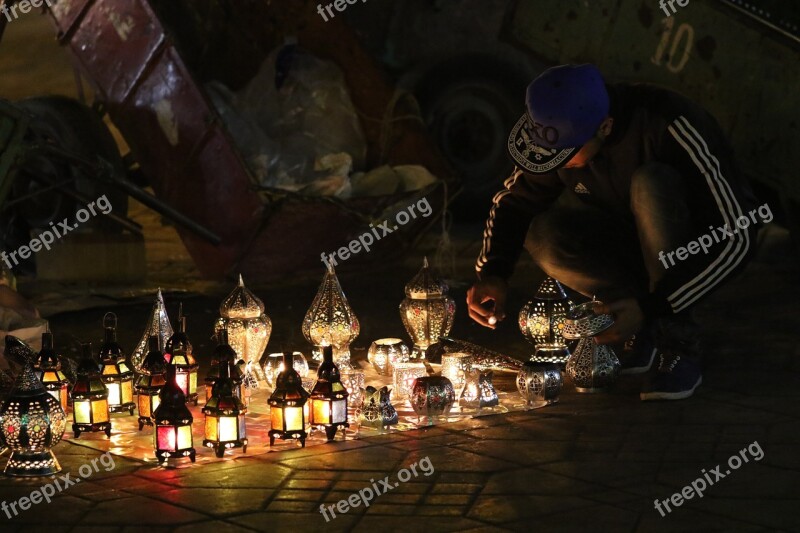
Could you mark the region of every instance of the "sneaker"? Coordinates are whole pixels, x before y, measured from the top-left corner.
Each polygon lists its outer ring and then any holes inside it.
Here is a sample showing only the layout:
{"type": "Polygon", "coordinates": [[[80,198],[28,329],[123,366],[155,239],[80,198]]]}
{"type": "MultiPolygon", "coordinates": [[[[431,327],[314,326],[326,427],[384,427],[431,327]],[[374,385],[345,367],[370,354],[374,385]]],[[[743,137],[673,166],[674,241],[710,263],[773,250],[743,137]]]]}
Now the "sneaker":
{"type": "Polygon", "coordinates": [[[626,343],[621,353],[621,374],[626,375],[632,375],[641,374],[649,371],[652,367],[656,357],[657,350],[653,333],[651,327],[646,327],[639,333],[626,343]]]}
{"type": "Polygon", "coordinates": [[[642,401],[655,400],[678,400],[690,397],[702,382],[702,376],[699,366],[690,359],[677,355],[662,355],[657,372],[645,381],[640,396],[642,401]]]}
{"type": "Polygon", "coordinates": [[[699,346],[699,328],[689,315],[671,317],[659,320],[659,327],[656,342],[660,356],[659,368],[645,380],[640,396],[642,400],[678,400],[690,397],[702,382],[702,373],[698,362],[700,353],[699,346]]]}

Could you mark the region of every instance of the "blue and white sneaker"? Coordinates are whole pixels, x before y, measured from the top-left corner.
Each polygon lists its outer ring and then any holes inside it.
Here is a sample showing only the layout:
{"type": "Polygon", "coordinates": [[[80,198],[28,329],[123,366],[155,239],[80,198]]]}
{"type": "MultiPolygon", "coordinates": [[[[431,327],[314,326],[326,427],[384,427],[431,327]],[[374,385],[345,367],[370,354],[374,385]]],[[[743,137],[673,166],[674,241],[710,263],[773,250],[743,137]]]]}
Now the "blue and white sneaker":
{"type": "Polygon", "coordinates": [[[621,354],[621,374],[626,375],[634,375],[648,372],[652,367],[656,357],[657,350],[653,333],[652,328],[646,327],[639,333],[634,336],[630,341],[626,342],[621,354]]]}
{"type": "Polygon", "coordinates": [[[644,383],[640,396],[641,400],[678,400],[690,397],[702,382],[702,374],[699,362],[701,352],[699,347],[700,327],[694,322],[690,313],[679,316],[673,316],[659,320],[659,327],[656,342],[660,356],[660,361],[657,371],[648,376],[644,383]]]}

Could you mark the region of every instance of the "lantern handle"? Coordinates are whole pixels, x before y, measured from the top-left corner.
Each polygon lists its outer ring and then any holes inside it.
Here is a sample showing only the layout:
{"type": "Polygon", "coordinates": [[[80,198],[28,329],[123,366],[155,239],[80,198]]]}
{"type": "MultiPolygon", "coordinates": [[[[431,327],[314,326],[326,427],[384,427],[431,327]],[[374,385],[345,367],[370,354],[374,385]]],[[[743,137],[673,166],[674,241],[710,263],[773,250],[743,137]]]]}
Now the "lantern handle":
{"type": "Polygon", "coordinates": [[[111,327],[115,329],[116,329],[117,325],[117,315],[112,312],[108,312],[104,315],[103,319],[102,324],[104,328],[111,327]],[[110,325],[107,325],[109,318],[113,318],[113,325],[109,326],[110,325]]]}

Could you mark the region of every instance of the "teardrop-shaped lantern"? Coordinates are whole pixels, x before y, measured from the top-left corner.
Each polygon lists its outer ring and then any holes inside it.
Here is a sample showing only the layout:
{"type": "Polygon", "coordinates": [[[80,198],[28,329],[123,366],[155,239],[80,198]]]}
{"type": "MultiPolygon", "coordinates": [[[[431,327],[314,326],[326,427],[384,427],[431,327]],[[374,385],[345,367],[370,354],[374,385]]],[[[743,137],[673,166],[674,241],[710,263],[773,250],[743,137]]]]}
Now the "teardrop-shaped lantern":
{"type": "Polygon", "coordinates": [[[404,325],[414,344],[412,352],[412,359],[419,358],[425,358],[428,348],[437,342],[439,338],[448,334],[453,324],[455,313],[455,301],[447,295],[448,287],[445,282],[435,275],[430,268],[426,256],[422,268],[412,280],[405,287],[406,298],[400,304],[400,314],[404,325]]]}
{"type": "Polygon", "coordinates": [[[144,332],[140,340],[132,354],[130,360],[136,372],[140,372],[142,364],[149,351],[149,340],[150,336],[155,335],[159,337],[160,346],[164,347],[173,333],[173,329],[166,311],[163,297],[160,287],[144,332]]]}

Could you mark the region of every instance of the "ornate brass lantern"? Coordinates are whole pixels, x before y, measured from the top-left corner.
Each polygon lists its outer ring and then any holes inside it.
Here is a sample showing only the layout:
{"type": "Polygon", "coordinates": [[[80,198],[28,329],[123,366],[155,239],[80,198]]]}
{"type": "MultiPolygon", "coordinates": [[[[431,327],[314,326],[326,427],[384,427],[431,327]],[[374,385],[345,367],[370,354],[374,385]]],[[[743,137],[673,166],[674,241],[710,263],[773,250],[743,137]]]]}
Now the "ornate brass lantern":
{"type": "Polygon", "coordinates": [[[274,391],[269,399],[271,417],[270,446],[273,446],[276,437],[283,440],[290,439],[296,439],[300,441],[301,447],[305,447],[305,442],[307,435],[306,428],[306,421],[309,417],[309,393],[303,388],[300,374],[296,371],[292,353],[283,353],[283,371],[278,374],[274,391]]]}
{"type": "Polygon", "coordinates": [[[166,383],[166,368],[167,364],[159,345],[160,341],[158,336],[154,335],[150,337],[149,346],[150,350],[144,360],[135,387],[137,394],[139,417],[138,421],[140,432],[145,425],[153,426],[152,417],[160,402],[160,391],[166,383]]]}
{"type": "Polygon", "coordinates": [[[50,448],[61,440],[66,427],[66,416],[58,401],[45,390],[33,367],[35,354],[16,337],[6,336],[6,350],[13,344],[23,345],[25,354],[25,364],[22,371],[18,376],[10,395],[0,406],[0,426],[3,439],[12,452],[4,471],[8,476],[40,476],[56,474],[62,469],[50,448]]]}
{"type": "Polygon", "coordinates": [[[517,387],[528,407],[538,408],[558,402],[563,383],[562,375],[559,364],[553,363],[546,363],[527,361],[517,376],[517,387]]]}
{"type": "Polygon", "coordinates": [[[134,369],[138,372],[149,349],[149,337],[155,335],[159,337],[160,342],[160,346],[165,347],[169,339],[173,334],[173,330],[167,314],[161,290],[159,288],[148,322],[140,340],[135,349],[131,355],[131,363],[134,369]]]}
{"type": "Polygon", "coordinates": [[[66,412],[68,403],[68,393],[69,381],[62,370],[62,366],[60,358],[53,348],[53,335],[49,331],[42,334],[42,347],[37,357],[35,367],[37,374],[45,388],[60,404],[63,410],[66,412]]]}
{"type": "Polygon", "coordinates": [[[259,362],[267,346],[272,330],[271,320],[265,313],[264,303],[244,285],[243,279],[240,274],[238,285],[220,305],[220,316],[216,328],[222,328],[227,331],[228,341],[233,349],[246,366],[245,370],[247,374],[254,374],[259,381],[264,379],[259,362]]]}
{"type": "Polygon", "coordinates": [[[566,366],[566,372],[575,385],[578,392],[596,392],[605,390],[616,382],[620,373],[620,363],[614,351],[608,345],[599,345],[593,337],[613,325],[613,318],[609,315],[596,313],[595,308],[601,302],[591,301],[573,308],[566,322],[564,333],[565,339],[581,339],[566,366]]]}
{"type": "Polygon", "coordinates": [[[392,405],[390,401],[391,390],[385,386],[380,389],[377,389],[371,386],[367,386],[365,390],[363,402],[357,413],[361,426],[370,427],[376,429],[385,429],[391,425],[396,425],[398,422],[398,414],[396,410],[392,405]]]}
{"type": "Polygon", "coordinates": [[[332,346],[333,350],[334,361],[342,372],[347,372],[353,369],[350,360],[349,344],[356,339],[360,332],[360,324],[349,304],[332,266],[330,263],[317,293],[305,316],[302,327],[303,336],[314,346],[314,358],[318,359],[324,345],[332,346]]]}
{"type": "Polygon", "coordinates": [[[310,425],[315,426],[324,426],[328,441],[332,441],[341,426],[344,434],[349,426],[347,415],[348,392],[340,380],[340,374],[339,369],[333,361],[333,351],[331,346],[323,346],[323,361],[318,370],[317,380],[310,394],[310,425]]]}
{"type": "Polygon", "coordinates": [[[154,441],[155,454],[160,464],[171,458],[189,457],[194,464],[196,457],[196,453],[193,444],[192,426],[193,418],[191,413],[186,406],[186,399],[176,380],[176,367],[172,365],[167,365],[167,374],[166,383],[160,393],[160,400],[158,408],[154,412],[153,417],[155,422],[154,441]]]}
{"type": "Polygon", "coordinates": [[[476,369],[467,372],[464,386],[459,399],[459,405],[462,407],[480,409],[486,407],[491,407],[499,405],[499,398],[492,382],[493,376],[493,371],[481,371],[476,369]]]}
{"type": "Polygon", "coordinates": [[[111,427],[109,411],[108,390],[101,376],[99,366],[92,356],[90,343],[83,343],[82,348],[82,358],[76,370],[77,378],[73,386],[71,395],[73,410],[73,431],[76,439],[83,432],[92,432],[103,431],[109,438],[111,434],[111,427]]]}
{"type": "Polygon", "coordinates": [[[231,368],[225,361],[221,361],[218,366],[219,376],[213,386],[212,394],[202,411],[205,415],[205,437],[202,445],[215,449],[217,458],[223,457],[225,450],[241,447],[246,454],[247,445],[245,416],[247,409],[240,398],[236,396],[235,391],[237,387],[230,375],[231,368]]]}
{"type": "Polygon", "coordinates": [[[411,405],[415,413],[420,417],[425,416],[431,419],[440,416],[447,415],[451,409],[456,399],[455,391],[452,384],[449,379],[441,376],[427,376],[420,377],[415,380],[410,399],[411,405]]]}
{"type": "Polygon", "coordinates": [[[107,313],[104,318],[105,337],[99,352],[102,378],[108,390],[108,398],[109,410],[113,413],[128,411],[132,417],[136,405],[133,400],[133,373],[127,363],[124,352],[116,340],[116,315],[112,313],[107,313]],[[113,326],[111,322],[109,319],[113,319],[113,326]]]}
{"type": "Polygon", "coordinates": [[[531,361],[565,364],[570,355],[563,334],[567,314],[573,304],[568,298],[559,282],[553,278],[547,277],[541,284],[535,297],[522,308],[519,314],[519,325],[521,331],[528,341],[534,345],[536,352],[531,361]]]}
{"type": "Polygon", "coordinates": [[[446,353],[442,355],[441,375],[447,378],[453,383],[454,389],[458,392],[462,391],[467,381],[467,375],[472,369],[475,359],[471,354],[455,352],[456,353],[446,353]]]}
{"type": "Polygon", "coordinates": [[[422,269],[405,287],[406,297],[400,305],[400,314],[404,325],[414,344],[411,358],[425,359],[427,350],[430,346],[438,342],[439,337],[446,336],[452,327],[455,314],[455,301],[447,295],[448,288],[444,281],[435,276],[429,267],[427,258],[425,258],[422,269]]]}
{"type": "Polygon", "coordinates": [[[399,338],[385,338],[374,341],[371,345],[368,351],[368,359],[375,369],[381,375],[388,376],[392,375],[394,366],[398,363],[408,362],[410,358],[410,350],[399,338]]]}
{"type": "Polygon", "coordinates": [[[178,385],[184,393],[187,402],[193,402],[196,406],[198,403],[198,395],[197,391],[198,381],[198,372],[199,366],[193,356],[193,349],[186,332],[186,318],[182,313],[182,305],[181,305],[178,322],[178,331],[171,336],[166,345],[165,352],[165,357],[168,363],[176,367],[176,379],[178,385]]]}

